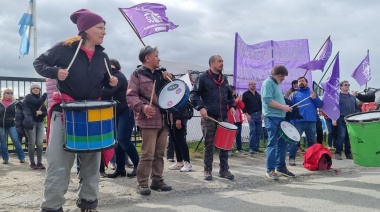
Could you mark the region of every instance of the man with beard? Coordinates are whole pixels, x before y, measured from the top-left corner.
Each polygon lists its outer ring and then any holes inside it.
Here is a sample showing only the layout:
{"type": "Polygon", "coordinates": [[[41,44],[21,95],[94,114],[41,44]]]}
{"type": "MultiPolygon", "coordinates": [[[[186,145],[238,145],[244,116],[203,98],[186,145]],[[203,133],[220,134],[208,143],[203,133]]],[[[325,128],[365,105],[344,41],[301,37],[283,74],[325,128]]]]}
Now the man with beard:
{"type": "MultiPolygon", "coordinates": [[[[304,118],[294,120],[295,125],[301,136],[305,132],[307,143],[307,147],[311,146],[315,143],[316,135],[317,112],[317,108],[321,108],[323,104],[320,98],[316,94],[315,92],[311,91],[308,85],[308,80],[304,77],[300,77],[298,80],[298,88],[289,96],[289,100],[290,100],[295,104],[305,99],[306,100],[299,104],[299,109],[300,115],[304,118]]],[[[295,144],[290,146],[289,159],[289,165],[296,165],[295,163],[296,153],[298,148],[297,144],[295,144]]]]}

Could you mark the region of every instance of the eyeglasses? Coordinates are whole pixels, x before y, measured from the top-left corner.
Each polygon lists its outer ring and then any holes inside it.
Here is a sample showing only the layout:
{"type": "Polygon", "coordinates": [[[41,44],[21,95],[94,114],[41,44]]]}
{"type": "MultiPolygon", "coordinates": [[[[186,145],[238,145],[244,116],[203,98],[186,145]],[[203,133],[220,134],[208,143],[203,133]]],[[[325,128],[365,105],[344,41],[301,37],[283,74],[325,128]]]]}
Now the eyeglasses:
{"type": "Polygon", "coordinates": [[[345,86],[350,86],[350,84],[342,84],[345,86]]]}
{"type": "Polygon", "coordinates": [[[12,95],[13,95],[13,92],[5,92],[5,94],[12,95]]]}

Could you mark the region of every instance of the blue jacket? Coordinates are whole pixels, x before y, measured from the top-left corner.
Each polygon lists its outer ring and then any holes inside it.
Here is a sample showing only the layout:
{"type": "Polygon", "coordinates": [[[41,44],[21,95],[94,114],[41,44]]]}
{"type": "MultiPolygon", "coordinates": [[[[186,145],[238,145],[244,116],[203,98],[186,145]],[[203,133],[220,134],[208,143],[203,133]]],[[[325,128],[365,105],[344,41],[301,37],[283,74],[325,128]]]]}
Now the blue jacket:
{"type": "Polygon", "coordinates": [[[301,105],[309,104],[308,105],[301,107],[299,107],[299,109],[300,115],[304,118],[293,120],[296,122],[306,122],[304,121],[316,122],[317,120],[317,108],[322,108],[323,104],[321,100],[318,96],[314,99],[309,98],[311,94],[310,87],[305,87],[307,88],[299,88],[295,91],[289,96],[289,100],[290,100],[295,104],[306,98],[308,98],[308,99],[300,103],[298,106],[303,106],[301,105]]]}

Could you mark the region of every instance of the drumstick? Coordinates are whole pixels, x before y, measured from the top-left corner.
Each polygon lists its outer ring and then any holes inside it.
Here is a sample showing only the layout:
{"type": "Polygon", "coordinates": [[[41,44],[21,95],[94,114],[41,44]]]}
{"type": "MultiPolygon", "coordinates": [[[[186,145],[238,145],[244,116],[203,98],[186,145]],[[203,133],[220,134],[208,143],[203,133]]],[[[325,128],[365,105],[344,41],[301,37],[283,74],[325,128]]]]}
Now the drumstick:
{"type": "Polygon", "coordinates": [[[152,106],[153,97],[155,89],[156,80],[155,80],[153,85],[152,94],[151,92],[150,106],[152,106]]]}
{"type": "Polygon", "coordinates": [[[171,83],[172,81],[172,80],[167,74],[166,77],[171,83]]]}
{"type": "Polygon", "coordinates": [[[310,104],[311,103],[306,103],[308,104],[299,105],[298,108],[306,106],[310,104]]]}
{"type": "Polygon", "coordinates": [[[82,43],[83,39],[81,39],[79,43],[75,53],[69,65],[66,70],[69,71],[69,70],[73,63],[78,53],[82,43]]]}
{"type": "Polygon", "coordinates": [[[104,58],[104,62],[108,73],[110,78],[111,78],[111,74],[109,69],[108,66],[106,59],[107,58],[104,58]]]}
{"type": "Polygon", "coordinates": [[[210,117],[207,118],[210,119],[215,122],[218,123],[220,122],[210,117]]]}
{"type": "Polygon", "coordinates": [[[291,106],[291,108],[297,105],[306,100],[310,98],[310,96],[306,98],[295,104],[291,106]]]}

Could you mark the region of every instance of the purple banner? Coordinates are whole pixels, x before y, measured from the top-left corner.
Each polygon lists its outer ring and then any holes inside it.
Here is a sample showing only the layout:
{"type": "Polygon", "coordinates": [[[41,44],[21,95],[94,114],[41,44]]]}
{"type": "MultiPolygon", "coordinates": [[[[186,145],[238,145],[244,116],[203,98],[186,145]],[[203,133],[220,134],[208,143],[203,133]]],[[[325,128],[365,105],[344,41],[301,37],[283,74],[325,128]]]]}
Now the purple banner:
{"type": "MultiPolygon", "coordinates": [[[[235,43],[234,74],[234,85],[239,94],[248,90],[248,85],[250,81],[256,81],[256,89],[259,93],[263,82],[263,81],[271,75],[271,69],[276,65],[283,65],[288,69],[289,75],[285,78],[284,82],[280,85],[284,94],[291,86],[291,82],[299,77],[304,76],[305,70],[297,68],[296,67],[309,61],[308,43],[307,39],[303,39],[283,41],[267,41],[252,45],[247,45],[242,39],[236,32],[235,43]]],[[[305,77],[312,83],[312,77],[309,71],[305,77]]]]}
{"type": "Polygon", "coordinates": [[[165,14],[166,6],[161,4],[151,3],[143,3],[134,6],[130,8],[119,8],[134,26],[135,32],[139,34],[140,38],[142,38],[155,33],[164,32],[174,29],[179,26],[169,21],[165,14]]]}
{"type": "Polygon", "coordinates": [[[339,97],[340,88],[339,84],[340,79],[339,60],[339,54],[336,58],[331,75],[325,83],[321,83],[324,90],[324,94],[322,98],[323,104],[322,111],[326,113],[327,116],[336,121],[339,117],[340,116],[339,97]]]}
{"type": "Polygon", "coordinates": [[[367,54],[367,55],[351,75],[359,84],[361,86],[367,83],[371,78],[371,72],[370,65],[369,54],[367,54]]]}
{"type": "Polygon", "coordinates": [[[330,37],[329,36],[324,45],[322,49],[318,54],[315,59],[307,63],[297,67],[300,68],[308,70],[319,70],[323,71],[324,69],[324,67],[331,55],[332,51],[332,43],[330,39],[330,37]]]}

